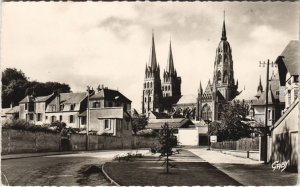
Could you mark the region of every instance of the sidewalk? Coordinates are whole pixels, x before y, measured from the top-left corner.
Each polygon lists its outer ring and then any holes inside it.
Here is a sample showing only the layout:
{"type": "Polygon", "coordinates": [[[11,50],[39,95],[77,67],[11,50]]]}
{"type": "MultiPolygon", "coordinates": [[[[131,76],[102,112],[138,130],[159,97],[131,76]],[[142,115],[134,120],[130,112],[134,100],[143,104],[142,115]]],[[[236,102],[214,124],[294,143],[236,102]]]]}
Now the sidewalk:
{"type": "Polygon", "coordinates": [[[285,171],[281,172],[277,170],[273,172],[271,165],[264,165],[262,161],[256,161],[251,159],[243,158],[221,153],[220,151],[207,150],[203,148],[190,148],[189,151],[202,158],[226,174],[240,183],[246,186],[276,186],[297,185],[298,173],[294,173],[286,172],[285,171]]]}

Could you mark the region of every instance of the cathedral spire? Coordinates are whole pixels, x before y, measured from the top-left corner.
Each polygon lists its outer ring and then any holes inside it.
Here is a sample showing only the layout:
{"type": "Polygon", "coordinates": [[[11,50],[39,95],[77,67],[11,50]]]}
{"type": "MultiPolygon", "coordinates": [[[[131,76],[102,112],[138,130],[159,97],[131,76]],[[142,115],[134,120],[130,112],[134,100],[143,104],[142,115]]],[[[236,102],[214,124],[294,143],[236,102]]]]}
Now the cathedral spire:
{"type": "Polygon", "coordinates": [[[203,92],[201,81],[200,82],[199,93],[202,94],[203,92]]]}
{"type": "Polygon", "coordinates": [[[222,35],[221,40],[225,40],[226,41],[227,40],[226,33],[225,20],[225,10],[224,12],[223,25],[222,31],[222,35]]]}
{"type": "Polygon", "coordinates": [[[152,71],[155,71],[157,67],[157,65],[156,54],[155,49],[154,34],[152,30],[152,42],[150,50],[149,65],[152,71]]]}
{"type": "Polygon", "coordinates": [[[261,75],[260,77],[259,84],[257,90],[257,92],[261,92],[262,93],[263,92],[263,88],[261,80],[261,75]]]}
{"type": "Polygon", "coordinates": [[[172,49],[171,45],[171,41],[170,39],[169,52],[167,63],[166,71],[170,73],[170,74],[174,74],[175,72],[174,64],[173,60],[172,49]]]}

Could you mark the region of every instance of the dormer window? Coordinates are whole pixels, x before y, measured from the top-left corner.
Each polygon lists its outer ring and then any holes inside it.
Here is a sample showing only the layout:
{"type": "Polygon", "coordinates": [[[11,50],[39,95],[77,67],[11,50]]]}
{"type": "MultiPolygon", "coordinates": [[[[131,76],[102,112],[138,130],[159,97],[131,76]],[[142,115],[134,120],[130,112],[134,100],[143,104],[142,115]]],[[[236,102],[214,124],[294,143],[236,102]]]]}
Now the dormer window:
{"type": "Polygon", "coordinates": [[[75,108],[75,104],[71,104],[70,106],[70,110],[73,111],[75,108]]]}

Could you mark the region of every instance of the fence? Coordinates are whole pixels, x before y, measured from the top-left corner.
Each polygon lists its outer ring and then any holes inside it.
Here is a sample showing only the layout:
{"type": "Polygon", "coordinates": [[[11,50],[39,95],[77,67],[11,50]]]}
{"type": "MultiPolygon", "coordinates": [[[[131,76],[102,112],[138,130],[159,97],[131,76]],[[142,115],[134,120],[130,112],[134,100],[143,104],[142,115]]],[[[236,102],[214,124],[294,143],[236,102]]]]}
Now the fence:
{"type": "Polygon", "coordinates": [[[221,142],[211,143],[211,147],[217,149],[235,150],[248,151],[258,151],[259,149],[259,138],[245,138],[235,141],[225,141],[221,142]]]}
{"type": "MultiPolygon", "coordinates": [[[[61,150],[61,136],[57,133],[33,132],[21,130],[6,129],[2,129],[2,141],[1,154],[5,155],[6,154],[29,153],[40,152],[56,152],[61,150]]],[[[116,137],[110,136],[89,135],[88,146],[88,150],[95,150],[118,149],[124,149],[147,148],[154,147],[154,145],[158,143],[157,139],[153,137],[131,136],[116,137]]],[[[86,150],[87,140],[86,135],[76,134],[71,134],[69,141],[69,150],[74,151],[86,150]]]]}

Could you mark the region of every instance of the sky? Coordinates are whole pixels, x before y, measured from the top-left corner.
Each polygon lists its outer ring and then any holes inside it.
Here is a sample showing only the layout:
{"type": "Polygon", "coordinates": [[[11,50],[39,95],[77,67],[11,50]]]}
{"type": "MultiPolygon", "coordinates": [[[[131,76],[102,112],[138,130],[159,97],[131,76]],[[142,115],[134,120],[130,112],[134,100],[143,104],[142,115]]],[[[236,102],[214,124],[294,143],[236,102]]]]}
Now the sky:
{"type": "MultiPolygon", "coordinates": [[[[162,73],[167,64],[168,48],[171,38],[174,63],[178,74],[182,79],[182,94],[196,94],[201,80],[204,90],[209,79],[213,78],[213,67],[216,49],[220,41],[223,21],[223,12],[225,11],[227,38],[232,48],[234,72],[234,78],[239,80],[239,90],[243,90],[243,97],[247,99],[255,95],[261,74],[263,86],[265,85],[266,68],[259,67],[259,61],[275,60],[281,53],[290,40],[299,40],[299,2],[293,2],[154,2],[85,2],[81,3],[69,2],[4,2],[2,6],[1,41],[1,69],[10,67],[20,69],[32,80],[41,81],[56,81],[69,84],[73,92],[84,92],[87,85],[93,86],[95,90],[99,84],[113,89],[117,89],[132,101],[132,107],[141,110],[141,104],[145,67],[149,57],[152,31],[154,32],[157,58],[162,73]]],[[[276,72],[276,68],[271,68],[271,72],[276,72]]]]}

